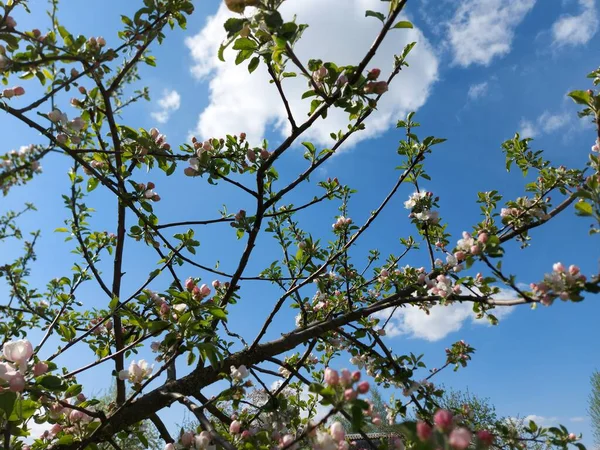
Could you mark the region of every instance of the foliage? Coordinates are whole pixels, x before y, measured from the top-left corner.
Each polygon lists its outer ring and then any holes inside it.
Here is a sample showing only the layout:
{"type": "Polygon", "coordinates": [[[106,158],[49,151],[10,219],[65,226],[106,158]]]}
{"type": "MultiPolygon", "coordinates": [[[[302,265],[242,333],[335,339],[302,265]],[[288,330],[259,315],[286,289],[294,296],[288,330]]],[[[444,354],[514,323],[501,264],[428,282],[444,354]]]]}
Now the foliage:
{"type": "MultiPolygon", "coordinates": [[[[49,29],[22,30],[12,16],[38,6],[25,0],[0,1],[0,78],[5,87],[0,97],[3,122],[17,121],[40,133],[40,142],[0,155],[0,186],[5,196],[41,174],[44,157],[55,152],[68,164],[69,190],[64,193],[64,226],[58,229],[73,257],[72,272],[48,281],[45,287],[29,284],[39,232],[26,241],[18,225],[20,213],[8,212],[0,218],[0,242],[23,241],[23,255],[0,265],[0,275],[10,290],[0,309],[4,359],[0,363],[0,416],[4,449],[65,450],[146,446],[150,419],[169,450],[216,444],[227,449],[346,448],[343,427],[336,421],[326,430],[326,422],[338,413],[360,431],[378,423],[365,397],[372,384],[405,392],[405,398],[389,400],[386,414],[400,426],[405,444],[414,449],[489,447],[493,436],[506,448],[521,449],[531,442],[559,448],[583,447],[564,426],[543,428],[532,422],[520,428],[496,422],[493,431],[474,429],[494,415],[481,404],[481,417],[463,423],[438,404],[440,394],[429,380],[445,369],[465,369],[476,350],[462,340],[448,347],[442,369],[428,371],[424,355],[395,354],[383,339],[385,318],[401,307],[429,310],[435,305],[470,304],[478,317],[496,324],[495,307],[551,305],[554,301],[577,302],[600,291],[599,274],[583,274],[578,266],[557,263],[527,292],[502,264],[507,252],[519,252],[510,242],[532,245],[534,230],[572,209],[591,224],[591,235],[600,232],[600,95],[593,90],[571,92],[570,97],[583,108],[580,115],[596,124],[598,134],[585,167],[556,167],[518,133],[501,145],[508,171],[516,168],[529,178],[522,197],[504,199],[499,189],[477,193],[482,218],[478,224],[462,224],[462,239],[453,238],[439,208],[440,196],[425,190],[429,160],[445,139],[417,134],[420,125],[412,112],[398,122],[396,182],[362,223],[352,220],[354,190],[335,178],[315,183],[321,194],[294,205],[290,195],[312,188],[315,172],[363,128],[390,86],[401,78],[416,42],[389,56],[392,68],[387,75],[370,63],[389,34],[407,32],[413,24],[399,18],[407,0],[384,0],[383,11],[367,11],[365,20],[380,20],[380,30],[368,52],[353,65],[340,66],[333,61],[301,60],[294,51],[306,27],[278,10],[284,0],[225,0],[226,7],[239,14],[224,23],[226,38],[217,56],[246,66],[251,74],[260,66],[266,70],[286,112],[290,133],[279,145],[252,141],[243,133],[173,144],[156,129],[135,128],[121,118],[126,107],[149,96],[141,83],[138,66],[158,64],[150,49],[166,40],[171,29],[184,27],[195,6],[188,0],[144,0],[133,16],[121,15],[122,29],[112,38],[74,35],[61,24],[58,0],[51,2],[49,29]],[[160,180],[185,176],[199,187],[207,184],[236,189],[252,209],[230,212],[226,207],[210,218],[205,210],[193,211],[191,220],[182,223],[160,214],[160,180]],[[373,248],[365,260],[351,252],[404,184],[415,190],[405,203],[414,235],[399,239],[402,251],[385,256],[373,248]],[[264,304],[269,306],[256,336],[243,336],[228,327],[228,319],[238,304],[254,301],[243,293],[249,282],[281,290],[264,304]],[[85,388],[77,380],[82,372],[94,373],[100,365],[111,366],[117,389],[112,402],[79,396],[85,388]],[[222,254],[213,260],[197,251],[211,227],[231,226],[233,241],[244,240],[240,255],[222,254]],[[307,140],[305,132],[334,110],[345,112],[348,126],[331,132],[332,145],[324,149],[307,140]],[[156,414],[177,403],[183,405],[196,418],[196,428],[172,436],[156,414]],[[326,220],[327,233],[309,232],[298,213],[318,205],[333,205],[338,211],[326,220]],[[93,190],[112,198],[115,209],[104,217],[114,222],[114,234],[94,227],[93,190]],[[302,76],[310,115],[301,118],[290,106],[285,80],[302,76]],[[279,177],[283,156],[301,143],[306,161],[290,178],[279,177]],[[279,247],[276,253],[264,255],[274,262],[258,269],[250,263],[263,236],[272,237],[279,247]],[[283,307],[297,311],[296,327],[269,341],[283,307]],[[24,443],[33,422],[52,426],[30,446],[24,443]],[[331,367],[348,354],[360,372],[334,371],[331,367]],[[428,267],[406,266],[404,258],[424,250],[428,267]],[[148,274],[144,279],[124,279],[131,265],[148,274]],[[514,291],[513,300],[496,300],[501,285],[514,291]],[[154,255],[130,261],[124,247],[154,255]],[[74,347],[90,358],[79,367],[71,356],[74,347]],[[94,306],[82,302],[87,288],[98,294],[94,306]],[[27,338],[31,329],[44,331],[36,347],[27,338]],[[64,98],[69,91],[76,114],[68,118],[64,98]],[[263,391],[258,405],[248,391],[257,383],[263,391]],[[148,349],[155,353],[155,366],[137,356],[148,349]],[[37,98],[30,94],[39,83],[44,93],[37,98]],[[418,410],[418,420],[408,420],[412,407],[418,410]],[[216,393],[209,399],[203,395],[205,388],[216,393]],[[329,411],[315,421],[319,408],[329,411]]],[[[598,85],[598,70],[589,76],[598,85]]],[[[21,212],[34,213],[32,204],[21,212]]]]}

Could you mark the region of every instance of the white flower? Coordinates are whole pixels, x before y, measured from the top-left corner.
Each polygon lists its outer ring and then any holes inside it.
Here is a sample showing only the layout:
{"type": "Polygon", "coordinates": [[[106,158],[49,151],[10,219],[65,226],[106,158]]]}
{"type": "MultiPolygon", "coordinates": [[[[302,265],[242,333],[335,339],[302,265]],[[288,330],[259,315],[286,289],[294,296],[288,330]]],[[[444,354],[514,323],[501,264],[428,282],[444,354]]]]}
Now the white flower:
{"type": "Polygon", "coordinates": [[[458,260],[457,259],[455,256],[450,254],[451,255],[447,255],[446,260],[447,264],[452,266],[456,266],[458,264],[458,260]]]}
{"type": "Polygon", "coordinates": [[[68,120],[67,115],[59,110],[58,109],[54,109],[54,110],[49,113],[48,112],[48,117],[52,122],[57,123],[65,124],[68,120]]]}
{"type": "Polygon", "coordinates": [[[230,372],[231,378],[235,381],[241,381],[249,376],[249,373],[245,365],[242,365],[237,368],[235,366],[231,366],[230,368],[230,372]]]}
{"type": "Polygon", "coordinates": [[[600,138],[597,138],[594,146],[592,146],[591,150],[594,152],[599,152],[600,154],[600,138]]]}
{"type": "Polygon", "coordinates": [[[202,432],[194,437],[194,445],[195,449],[206,449],[210,446],[211,437],[210,433],[206,431],[202,431],[202,432]]]}
{"type": "Polygon", "coordinates": [[[10,364],[11,363],[0,362],[0,378],[8,382],[18,373],[15,367],[10,364]]]}
{"type": "Polygon", "coordinates": [[[119,379],[124,380],[128,380],[134,384],[141,384],[142,381],[150,376],[153,370],[153,366],[149,366],[145,360],[140,360],[137,364],[135,360],[130,363],[128,370],[123,370],[119,372],[119,379]]]}
{"type": "Polygon", "coordinates": [[[416,219],[421,221],[435,223],[439,222],[439,212],[437,211],[425,210],[423,211],[414,215],[416,219]]]}
{"type": "Polygon", "coordinates": [[[4,344],[3,351],[4,356],[7,360],[17,364],[20,370],[24,375],[27,364],[27,361],[32,357],[33,353],[33,348],[31,344],[28,340],[18,340],[4,344]]]}
{"type": "Polygon", "coordinates": [[[457,249],[462,250],[468,252],[470,252],[471,247],[475,245],[475,239],[466,231],[462,234],[463,238],[457,241],[457,249]]]}
{"type": "Polygon", "coordinates": [[[404,202],[404,205],[406,209],[411,209],[415,207],[418,201],[426,197],[427,196],[427,192],[423,191],[424,192],[416,192],[411,195],[408,200],[404,202]]]}
{"type": "Polygon", "coordinates": [[[314,441],[313,450],[338,450],[338,444],[329,433],[318,430],[314,441]]]}
{"type": "Polygon", "coordinates": [[[84,126],[85,128],[85,123],[81,117],[75,117],[74,119],[69,122],[69,128],[76,132],[82,131],[84,126]]]}
{"type": "Polygon", "coordinates": [[[173,306],[173,308],[177,313],[181,314],[186,311],[187,307],[187,305],[182,303],[183,304],[177,304],[173,306]]]}

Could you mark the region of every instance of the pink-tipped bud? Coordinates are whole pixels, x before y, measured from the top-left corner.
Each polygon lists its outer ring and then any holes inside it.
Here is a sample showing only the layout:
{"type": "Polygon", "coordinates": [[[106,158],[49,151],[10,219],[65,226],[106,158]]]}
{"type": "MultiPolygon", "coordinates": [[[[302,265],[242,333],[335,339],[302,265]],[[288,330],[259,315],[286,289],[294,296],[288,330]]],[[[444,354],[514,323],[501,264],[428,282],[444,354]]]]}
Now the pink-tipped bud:
{"type": "Polygon", "coordinates": [[[491,446],[493,443],[494,439],[494,435],[488,431],[486,430],[482,430],[478,432],[477,433],[477,437],[482,444],[487,447],[491,446]]]}
{"type": "Polygon", "coordinates": [[[356,399],[357,397],[357,392],[351,388],[349,388],[344,391],[344,397],[346,401],[352,401],[356,399]]]}
{"type": "Polygon", "coordinates": [[[232,421],[230,425],[229,430],[231,434],[239,434],[241,430],[241,424],[239,421],[235,420],[233,421],[232,421]]]}
{"type": "Polygon", "coordinates": [[[421,421],[419,421],[416,426],[417,434],[418,438],[422,441],[428,441],[431,436],[433,431],[431,426],[425,422],[421,421]]]}
{"type": "Polygon", "coordinates": [[[379,68],[375,68],[368,72],[367,79],[372,80],[376,80],[379,78],[381,71],[379,68]]]}
{"type": "Polygon", "coordinates": [[[361,372],[359,371],[355,371],[353,372],[352,373],[352,380],[356,382],[358,382],[360,380],[361,376],[361,372]]]}
{"type": "Polygon", "coordinates": [[[324,376],[324,380],[327,385],[332,386],[336,386],[339,382],[339,376],[337,371],[328,367],[325,370],[324,376]]]}
{"type": "Polygon", "coordinates": [[[191,291],[196,285],[194,280],[190,277],[191,278],[186,279],[185,283],[185,287],[186,289],[191,291]]]}
{"type": "Polygon", "coordinates": [[[453,419],[452,413],[448,410],[440,409],[435,413],[434,418],[434,424],[440,429],[445,431],[450,429],[452,425],[453,419]]]}
{"type": "Polygon", "coordinates": [[[369,382],[367,381],[361,381],[357,386],[357,391],[361,394],[365,394],[369,391],[370,387],[369,382]]]}
{"type": "Polygon", "coordinates": [[[41,375],[45,374],[48,370],[48,364],[42,361],[40,361],[34,365],[33,369],[33,373],[35,377],[41,376],[41,375]]]}

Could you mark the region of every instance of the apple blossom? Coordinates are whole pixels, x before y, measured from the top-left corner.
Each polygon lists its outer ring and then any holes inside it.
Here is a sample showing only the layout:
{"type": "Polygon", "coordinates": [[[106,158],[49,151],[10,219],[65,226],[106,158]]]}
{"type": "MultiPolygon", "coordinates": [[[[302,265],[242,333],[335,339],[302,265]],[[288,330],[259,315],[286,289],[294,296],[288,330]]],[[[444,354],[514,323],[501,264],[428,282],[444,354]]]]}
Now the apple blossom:
{"type": "Polygon", "coordinates": [[[369,391],[370,387],[369,382],[367,381],[361,381],[357,386],[357,391],[362,394],[366,394],[369,391]]]}
{"type": "Polygon", "coordinates": [[[486,430],[481,430],[477,432],[477,437],[482,444],[487,447],[491,446],[493,443],[494,439],[494,435],[488,431],[486,430]]]}
{"type": "Polygon", "coordinates": [[[452,426],[453,422],[453,417],[451,412],[447,410],[441,409],[435,413],[434,418],[434,422],[437,427],[442,430],[445,431],[449,430],[452,426]]]}
{"type": "Polygon", "coordinates": [[[433,431],[431,426],[425,422],[421,421],[419,421],[418,423],[417,421],[416,429],[418,438],[422,441],[428,441],[431,436],[433,431]]]}
{"type": "Polygon", "coordinates": [[[131,362],[129,367],[127,370],[123,370],[119,372],[118,377],[121,380],[127,380],[134,384],[141,384],[144,379],[148,378],[151,374],[153,370],[153,366],[149,366],[147,362],[142,359],[137,364],[135,360],[131,362]]]}
{"type": "Polygon", "coordinates": [[[24,390],[26,382],[24,376],[19,372],[17,372],[10,378],[9,383],[9,387],[11,391],[16,392],[21,392],[24,390]]]}
{"type": "Polygon", "coordinates": [[[470,431],[463,427],[454,429],[450,434],[449,439],[449,444],[456,449],[460,450],[464,450],[468,448],[472,439],[472,435],[470,431]]]}
{"type": "Polygon", "coordinates": [[[345,431],[343,425],[339,422],[335,421],[330,427],[330,433],[334,440],[338,442],[344,441],[345,437],[345,431]]]}
{"type": "Polygon", "coordinates": [[[180,439],[181,443],[184,447],[190,447],[194,442],[194,434],[190,432],[185,432],[181,435],[180,439]]]}
{"type": "Polygon", "coordinates": [[[339,376],[338,372],[328,367],[325,369],[324,378],[324,382],[330,386],[336,386],[339,382],[339,376]]]}
{"type": "Polygon", "coordinates": [[[241,381],[249,376],[249,373],[245,365],[240,365],[239,367],[231,366],[230,369],[230,374],[231,378],[235,381],[241,381]]]}
{"type": "Polygon", "coordinates": [[[45,374],[48,370],[48,364],[42,361],[38,361],[34,366],[33,369],[33,373],[35,377],[41,376],[41,375],[45,374]]]}
{"type": "Polygon", "coordinates": [[[203,431],[199,434],[194,436],[194,445],[196,449],[207,449],[209,446],[211,441],[211,437],[210,433],[206,431],[203,431]]]}
{"type": "Polygon", "coordinates": [[[176,448],[173,443],[167,443],[164,448],[164,450],[176,450],[176,448]]]}
{"type": "Polygon", "coordinates": [[[33,353],[33,348],[31,344],[28,340],[18,340],[5,343],[3,349],[3,354],[6,360],[14,363],[18,366],[20,370],[24,375],[28,360],[32,357],[33,353]]]}

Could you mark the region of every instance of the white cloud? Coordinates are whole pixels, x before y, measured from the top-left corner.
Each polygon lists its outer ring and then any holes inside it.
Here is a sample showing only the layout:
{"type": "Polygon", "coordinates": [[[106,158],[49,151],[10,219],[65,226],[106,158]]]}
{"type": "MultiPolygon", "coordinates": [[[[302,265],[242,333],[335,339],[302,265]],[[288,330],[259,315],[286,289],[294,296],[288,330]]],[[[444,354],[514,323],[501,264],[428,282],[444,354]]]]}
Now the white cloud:
{"type": "MultiPolygon", "coordinates": [[[[234,52],[225,51],[226,64],[217,59],[217,50],[224,37],[223,23],[231,15],[222,4],[215,16],[210,17],[202,30],[185,41],[193,58],[192,74],[199,79],[208,80],[210,95],[209,106],[200,114],[195,134],[203,138],[246,132],[249,140],[256,141],[273,129],[282,135],[289,130],[284,108],[274,85],[268,82],[270,78],[262,64],[252,75],[248,74],[247,61],[238,66],[234,65],[234,52]]],[[[364,18],[365,10],[382,8],[379,0],[344,0],[344,8],[335,0],[304,0],[300,2],[285,2],[281,10],[282,14],[288,20],[297,14],[297,22],[311,24],[296,47],[296,54],[305,64],[309,58],[317,58],[340,65],[357,64],[367,52],[381,25],[375,18],[364,18]]],[[[425,103],[433,83],[437,80],[438,60],[426,38],[416,29],[392,30],[369,67],[382,68],[382,76],[388,74],[393,66],[393,55],[400,53],[406,44],[416,41],[417,45],[408,57],[410,67],[403,70],[379,104],[377,113],[369,117],[367,130],[359,132],[353,142],[380,134],[408,112],[417,109],[425,103]]],[[[326,145],[331,144],[330,133],[346,129],[348,115],[340,111],[331,111],[326,120],[319,119],[304,136],[326,145]]],[[[307,82],[302,76],[284,80],[284,87],[297,123],[306,120],[311,99],[301,100],[301,94],[307,90],[307,82]]],[[[294,70],[290,62],[287,70],[294,70]]]]}
{"type": "Polygon", "coordinates": [[[166,123],[169,119],[172,113],[176,111],[180,108],[181,98],[178,92],[174,90],[165,90],[162,97],[158,100],[158,104],[161,109],[160,111],[152,112],[151,115],[157,122],[162,123],[166,123]]]}
{"type": "Polygon", "coordinates": [[[595,0],[579,0],[581,11],[579,15],[563,15],[552,26],[553,43],[557,46],[563,46],[570,45],[572,46],[585,44],[597,33],[599,25],[598,14],[596,9],[595,0]]]}
{"type": "Polygon", "coordinates": [[[453,54],[453,63],[465,67],[475,64],[488,66],[494,58],[506,55],[510,51],[515,29],[533,7],[537,0],[462,0],[453,17],[448,24],[448,35],[453,54]]]}
{"type": "Polygon", "coordinates": [[[525,416],[523,420],[524,420],[525,424],[529,424],[529,421],[533,421],[537,424],[543,426],[548,426],[553,424],[559,421],[560,420],[556,417],[549,417],[532,414],[532,415],[525,416]]]}
{"type": "Polygon", "coordinates": [[[522,137],[535,137],[544,134],[549,134],[567,126],[571,123],[571,116],[567,113],[562,113],[552,114],[546,110],[534,121],[523,119],[520,124],[520,133],[522,137]]]}
{"type": "Polygon", "coordinates": [[[469,88],[467,95],[470,100],[475,100],[486,95],[488,91],[489,87],[489,83],[487,81],[471,85],[469,88]]]}
{"type": "Polygon", "coordinates": [[[579,416],[575,416],[577,417],[571,417],[569,420],[572,422],[585,422],[587,419],[587,417],[579,416]]]}
{"type": "MultiPolygon", "coordinates": [[[[406,335],[431,341],[436,341],[442,339],[451,333],[460,330],[464,323],[469,319],[474,323],[483,325],[488,323],[485,319],[477,320],[472,309],[472,303],[466,302],[464,303],[455,303],[449,306],[443,306],[437,305],[431,308],[429,314],[416,307],[412,306],[397,309],[385,328],[387,336],[392,337],[400,335],[406,335]]],[[[502,319],[512,312],[513,307],[498,307],[492,312],[498,319],[502,319]]],[[[502,288],[500,293],[493,298],[500,299],[511,299],[516,297],[513,291],[502,288]]],[[[393,310],[388,309],[377,313],[373,315],[385,322],[393,310]]]]}

